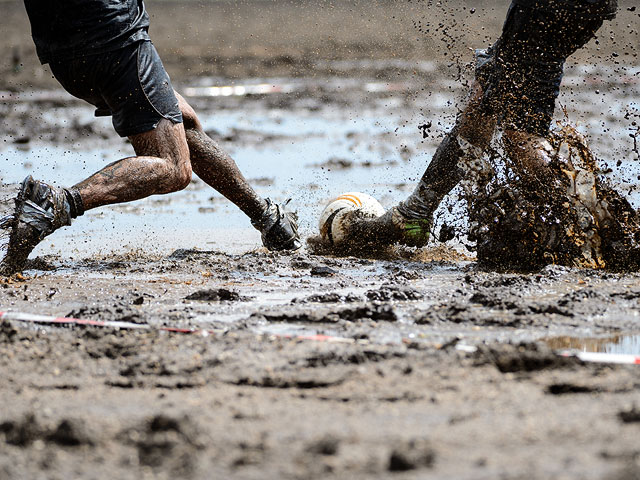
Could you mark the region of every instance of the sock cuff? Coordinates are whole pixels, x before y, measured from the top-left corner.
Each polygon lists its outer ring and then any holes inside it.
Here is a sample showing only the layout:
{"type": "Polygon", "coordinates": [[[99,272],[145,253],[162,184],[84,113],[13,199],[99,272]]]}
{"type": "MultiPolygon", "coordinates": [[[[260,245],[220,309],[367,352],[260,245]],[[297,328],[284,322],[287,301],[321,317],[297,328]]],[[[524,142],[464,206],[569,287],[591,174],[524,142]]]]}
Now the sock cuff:
{"type": "Polygon", "coordinates": [[[78,190],[74,188],[64,189],[65,195],[70,207],[70,214],[72,218],[75,218],[83,215],[85,211],[83,202],[80,194],[78,190]]]}

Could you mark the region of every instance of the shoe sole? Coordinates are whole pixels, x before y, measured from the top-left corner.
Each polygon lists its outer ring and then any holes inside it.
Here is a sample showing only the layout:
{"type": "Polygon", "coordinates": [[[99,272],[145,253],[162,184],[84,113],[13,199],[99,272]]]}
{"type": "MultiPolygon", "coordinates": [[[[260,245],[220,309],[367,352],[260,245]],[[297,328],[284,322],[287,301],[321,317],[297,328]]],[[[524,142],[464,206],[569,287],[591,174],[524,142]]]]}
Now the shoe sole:
{"type": "Polygon", "coordinates": [[[0,228],[10,229],[9,239],[6,251],[0,262],[0,274],[7,276],[17,272],[21,270],[34,247],[27,248],[26,255],[24,251],[20,251],[20,244],[16,245],[19,237],[20,219],[23,213],[29,188],[33,183],[33,179],[29,176],[23,182],[15,200],[15,206],[13,215],[8,215],[2,218],[2,222],[0,224],[0,228]]]}

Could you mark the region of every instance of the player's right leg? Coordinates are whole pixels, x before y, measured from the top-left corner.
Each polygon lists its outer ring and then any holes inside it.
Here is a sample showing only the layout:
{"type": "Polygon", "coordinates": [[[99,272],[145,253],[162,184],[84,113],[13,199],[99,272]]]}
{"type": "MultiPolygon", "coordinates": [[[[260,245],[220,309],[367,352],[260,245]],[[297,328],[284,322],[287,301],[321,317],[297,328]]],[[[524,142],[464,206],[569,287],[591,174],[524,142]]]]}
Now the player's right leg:
{"type": "Polygon", "coordinates": [[[568,57],[592,39],[605,20],[614,18],[617,6],[616,0],[595,0],[587,3],[547,0],[535,2],[524,0],[516,0],[509,10],[501,38],[492,49],[492,71],[487,77],[487,93],[484,100],[486,107],[499,112],[507,153],[515,170],[524,178],[537,178],[544,181],[546,166],[550,161],[551,146],[547,139],[563,75],[564,65],[568,57]]]}
{"type": "Polygon", "coordinates": [[[15,212],[12,219],[12,225],[7,225],[11,230],[6,254],[0,265],[0,274],[8,275],[22,269],[30,253],[44,238],[60,228],[71,224],[72,219],[83,214],[87,210],[109,204],[128,202],[156,194],[167,193],[185,188],[189,183],[191,176],[188,149],[182,125],[163,119],[154,130],[129,137],[137,155],[118,160],[71,188],[54,187],[44,182],[35,180],[29,175],[23,182],[15,202],[15,212]]]}

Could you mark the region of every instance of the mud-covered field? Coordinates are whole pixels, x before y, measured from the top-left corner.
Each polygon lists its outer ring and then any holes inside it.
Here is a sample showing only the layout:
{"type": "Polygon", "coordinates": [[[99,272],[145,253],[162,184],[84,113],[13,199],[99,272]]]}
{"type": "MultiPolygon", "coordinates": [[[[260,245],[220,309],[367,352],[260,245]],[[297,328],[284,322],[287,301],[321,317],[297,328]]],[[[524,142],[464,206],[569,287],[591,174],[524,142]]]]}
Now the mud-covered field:
{"type": "MultiPolygon", "coordinates": [[[[91,212],[39,245],[25,273],[0,281],[0,311],[123,323],[132,328],[57,326],[0,319],[0,478],[521,478],[640,479],[640,366],[590,363],[554,353],[570,349],[640,355],[640,276],[551,266],[531,274],[480,272],[465,236],[465,211],[456,191],[436,215],[437,230],[445,223],[456,229],[456,240],[421,250],[397,249],[376,260],[313,255],[310,251],[275,255],[259,247],[259,236],[233,206],[196,179],[185,192],[91,212]]],[[[454,118],[470,74],[470,48],[485,46],[497,37],[507,2],[474,2],[474,8],[458,2],[149,2],[151,34],[176,85],[199,112],[207,131],[229,150],[259,193],[281,201],[291,197],[305,237],[313,235],[322,205],[335,194],[354,189],[371,193],[387,207],[407,196],[454,118]],[[210,96],[214,86],[253,88],[270,85],[261,94],[210,96]]],[[[3,38],[0,165],[1,182],[14,185],[28,173],[64,185],[78,181],[102,165],[130,153],[130,145],[115,136],[107,119],[94,119],[91,108],[65,95],[35,59],[22,2],[0,2],[3,38]]],[[[612,183],[638,207],[637,134],[640,62],[636,53],[640,18],[633,2],[623,2],[618,20],[604,27],[598,41],[570,61],[561,100],[570,122],[586,135],[612,183]]]]}

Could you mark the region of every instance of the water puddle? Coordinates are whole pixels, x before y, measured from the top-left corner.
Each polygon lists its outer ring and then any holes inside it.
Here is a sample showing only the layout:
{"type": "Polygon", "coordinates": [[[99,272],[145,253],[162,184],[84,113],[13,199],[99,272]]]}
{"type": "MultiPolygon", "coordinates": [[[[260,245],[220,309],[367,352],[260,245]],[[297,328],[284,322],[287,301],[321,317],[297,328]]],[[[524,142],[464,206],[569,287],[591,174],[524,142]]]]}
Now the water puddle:
{"type": "Polygon", "coordinates": [[[592,337],[572,337],[566,336],[550,338],[543,340],[549,347],[555,350],[569,350],[585,352],[631,355],[640,355],[640,334],[627,334],[596,338],[592,337]]]}

